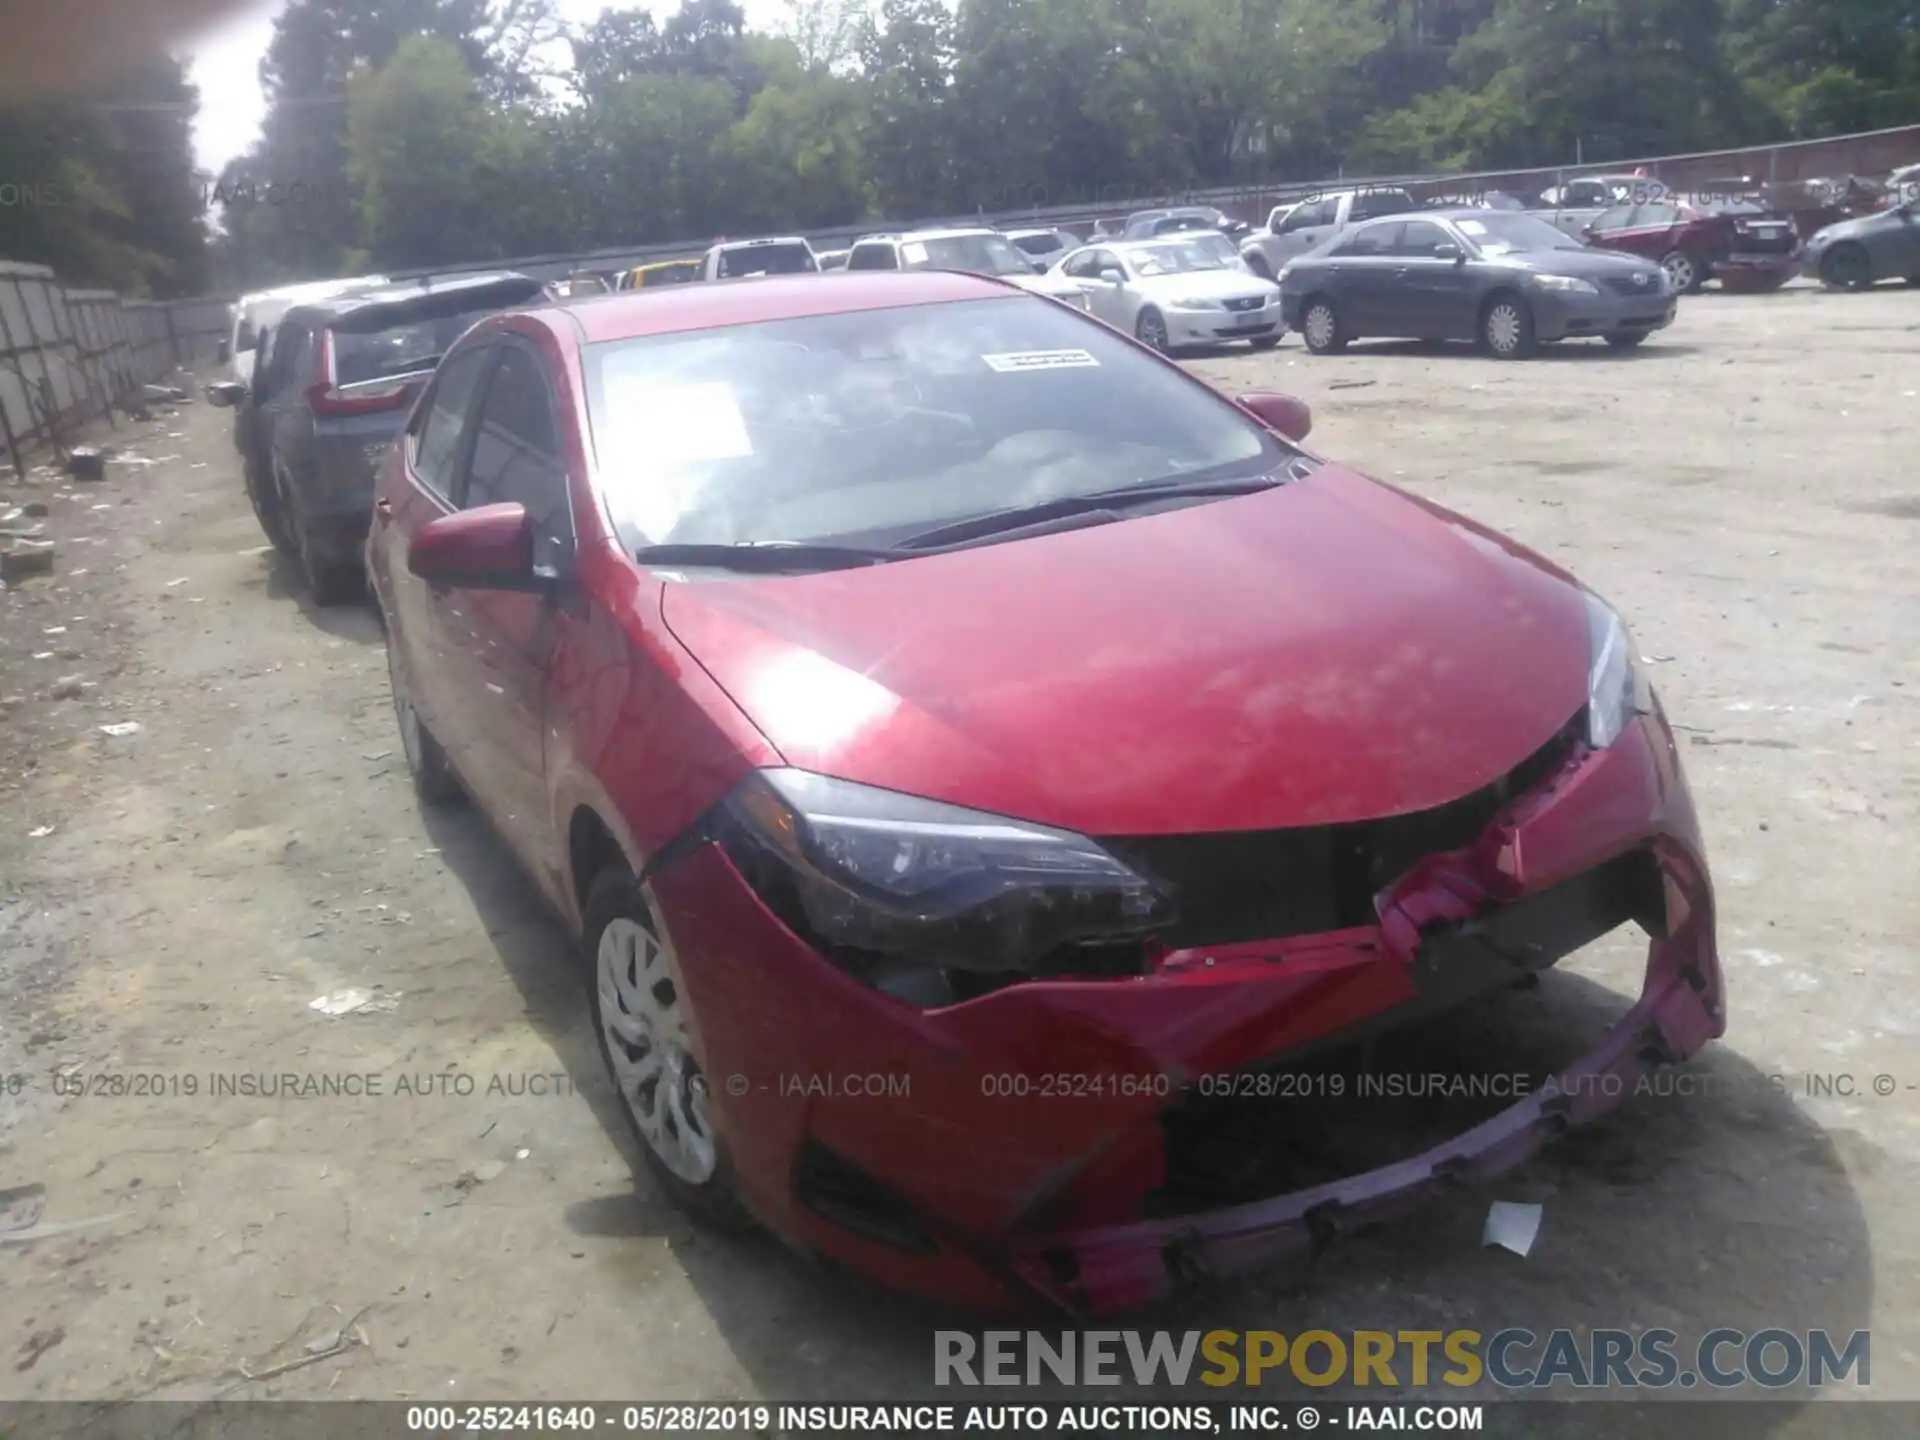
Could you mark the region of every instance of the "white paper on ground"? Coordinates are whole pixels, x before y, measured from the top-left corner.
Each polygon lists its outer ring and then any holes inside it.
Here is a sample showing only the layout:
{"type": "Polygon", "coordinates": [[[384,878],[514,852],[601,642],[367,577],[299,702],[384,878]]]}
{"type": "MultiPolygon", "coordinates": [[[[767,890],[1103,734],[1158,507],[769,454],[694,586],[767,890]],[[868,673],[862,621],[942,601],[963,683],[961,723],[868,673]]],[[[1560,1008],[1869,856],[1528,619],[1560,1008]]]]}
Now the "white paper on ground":
{"type": "Polygon", "coordinates": [[[1483,1231],[1482,1247],[1497,1246],[1523,1257],[1528,1255],[1538,1235],[1544,1209],[1541,1205],[1506,1202],[1492,1202],[1483,1231]]]}

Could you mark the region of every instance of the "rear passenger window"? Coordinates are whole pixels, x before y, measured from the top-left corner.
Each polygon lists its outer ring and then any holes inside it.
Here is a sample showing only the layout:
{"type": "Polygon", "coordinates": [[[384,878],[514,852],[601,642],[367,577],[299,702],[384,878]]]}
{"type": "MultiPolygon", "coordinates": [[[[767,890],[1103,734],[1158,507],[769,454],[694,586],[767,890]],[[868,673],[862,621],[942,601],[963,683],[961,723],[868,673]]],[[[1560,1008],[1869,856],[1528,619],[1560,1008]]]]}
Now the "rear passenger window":
{"type": "Polygon", "coordinates": [[[475,391],[496,351],[490,347],[463,351],[441,366],[417,438],[412,442],[414,472],[422,484],[444,499],[452,499],[454,471],[459,455],[465,417],[472,407],[475,391]]]}
{"type": "Polygon", "coordinates": [[[888,244],[855,245],[845,266],[849,270],[866,270],[897,269],[898,265],[892,246],[888,244]]]}

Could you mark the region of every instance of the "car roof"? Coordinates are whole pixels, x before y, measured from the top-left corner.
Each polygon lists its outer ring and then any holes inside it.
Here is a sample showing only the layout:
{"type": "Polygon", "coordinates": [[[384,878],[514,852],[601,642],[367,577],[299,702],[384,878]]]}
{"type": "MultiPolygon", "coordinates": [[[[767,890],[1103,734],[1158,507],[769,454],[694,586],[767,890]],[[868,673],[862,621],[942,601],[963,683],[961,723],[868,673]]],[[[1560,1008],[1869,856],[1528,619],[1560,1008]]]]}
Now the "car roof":
{"type": "Polygon", "coordinates": [[[300,283],[241,295],[235,303],[242,310],[264,303],[316,301],[363,288],[386,286],[392,283],[385,275],[361,276],[300,283]]]}
{"type": "Polygon", "coordinates": [[[584,298],[525,313],[557,327],[566,316],[577,328],[579,342],[589,344],[660,334],[684,333],[728,326],[896,307],[980,299],[1028,297],[1030,292],[1010,283],[966,272],[914,270],[906,271],[846,271],[758,278],[749,283],[670,287],[643,295],[629,291],[584,298]]]}
{"type": "Polygon", "coordinates": [[[513,270],[461,274],[436,280],[431,277],[397,284],[391,284],[300,304],[288,311],[282,323],[290,321],[333,323],[365,310],[433,296],[458,296],[469,293],[480,295],[514,281],[527,288],[529,300],[541,290],[541,283],[513,270]]]}
{"type": "Polygon", "coordinates": [[[877,232],[859,237],[855,244],[877,242],[898,243],[1001,234],[987,226],[930,228],[895,232],[877,232]]]}

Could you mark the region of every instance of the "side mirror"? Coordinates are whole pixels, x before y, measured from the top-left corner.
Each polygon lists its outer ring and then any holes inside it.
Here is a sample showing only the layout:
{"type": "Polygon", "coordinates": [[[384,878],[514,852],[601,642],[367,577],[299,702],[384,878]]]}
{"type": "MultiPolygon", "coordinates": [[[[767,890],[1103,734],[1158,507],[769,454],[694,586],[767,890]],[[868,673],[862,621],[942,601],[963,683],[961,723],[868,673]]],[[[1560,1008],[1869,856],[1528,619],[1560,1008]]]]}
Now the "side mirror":
{"type": "Polygon", "coordinates": [[[1301,441],[1310,433],[1312,426],[1311,409],[1305,402],[1293,396],[1274,392],[1251,392],[1236,396],[1236,402],[1269,429],[1290,440],[1301,441]]]}
{"type": "Polygon", "coordinates": [[[217,343],[216,356],[216,363],[227,363],[231,357],[231,347],[229,341],[223,338],[217,343]]]}
{"type": "Polygon", "coordinates": [[[240,404],[245,398],[249,390],[245,384],[235,381],[211,382],[204,387],[203,392],[208,403],[218,408],[232,408],[240,404]]]}
{"type": "Polygon", "coordinates": [[[536,573],[533,562],[533,525],[523,505],[509,502],[489,505],[441,516],[425,524],[416,534],[408,551],[409,572],[433,585],[474,589],[538,592],[546,588],[548,581],[536,573]]]}
{"type": "Polygon", "coordinates": [[[1124,285],[1126,276],[1123,271],[1113,267],[1105,267],[1100,270],[1099,277],[1104,282],[1115,285],[1124,285]]]}
{"type": "Polygon", "coordinates": [[[1464,253],[1460,246],[1452,243],[1441,243],[1435,245],[1433,249],[1433,257],[1439,260],[1457,263],[1464,263],[1465,257],[1464,253]]]}

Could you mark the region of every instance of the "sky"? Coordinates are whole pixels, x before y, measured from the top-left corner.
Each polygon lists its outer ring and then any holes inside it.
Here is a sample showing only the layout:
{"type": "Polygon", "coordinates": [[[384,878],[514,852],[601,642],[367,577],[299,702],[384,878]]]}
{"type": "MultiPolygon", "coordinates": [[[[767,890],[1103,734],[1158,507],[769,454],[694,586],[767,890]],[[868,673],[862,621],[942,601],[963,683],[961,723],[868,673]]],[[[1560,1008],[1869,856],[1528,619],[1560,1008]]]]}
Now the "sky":
{"type": "MultiPolygon", "coordinates": [[[[259,0],[258,4],[188,47],[193,82],[200,88],[200,105],[195,128],[195,152],[198,166],[216,176],[228,161],[245,152],[257,137],[266,110],[258,79],[258,64],[270,40],[274,20],[287,0],[259,0]]],[[[558,0],[557,9],[563,18],[576,25],[588,23],[604,10],[615,8],[650,8],[659,22],[679,8],[674,0],[558,0]]],[[[743,0],[749,24],[761,30],[773,27],[785,14],[784,0],[743,0]]]]}

